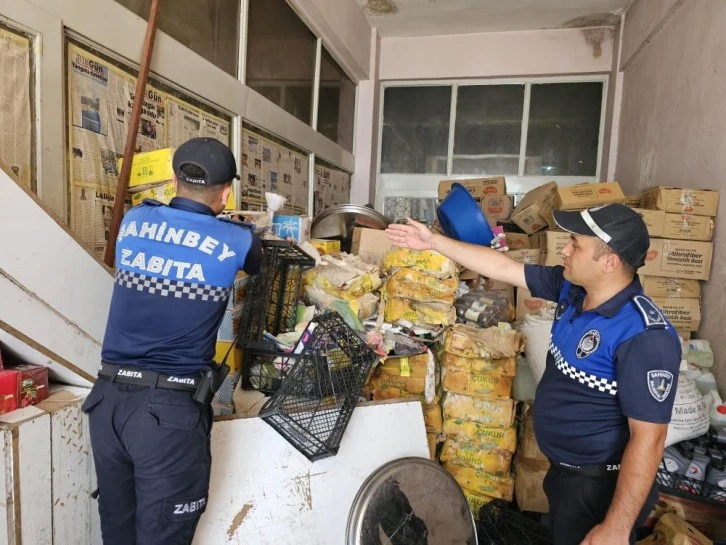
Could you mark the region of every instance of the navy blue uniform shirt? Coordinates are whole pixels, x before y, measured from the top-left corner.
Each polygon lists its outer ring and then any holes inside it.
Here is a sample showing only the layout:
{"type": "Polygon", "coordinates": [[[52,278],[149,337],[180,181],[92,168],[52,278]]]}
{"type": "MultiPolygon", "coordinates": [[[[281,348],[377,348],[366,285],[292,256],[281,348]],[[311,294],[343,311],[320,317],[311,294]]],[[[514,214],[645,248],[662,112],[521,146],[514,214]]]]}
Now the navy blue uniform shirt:
{"type": "Polygon", "coordinates": [[[217,218],[209,207],[188,199],[175,197],[168,207],[150,199],[128,211],[123,219],[117,240],[116,253],[116,277],[102,351],[102,360],[110,364],[134,366],[168,374],[191,375],[212,364],[215,352],[216,339],[235,277],[241,268],[251,275],[259,271],[262,253],[260,239],[242,224],[217,218]]]}
{"type": "Polygon", "coordinates": [[[681,353],[680,339],[672,326],[653,303],[643,293],[637,276],[628,287],[597,308],[583,312],[584,289],[565,280],[563,266],[551,267],[525,265],[525,276],[528,288],[534,296],[557,302],[545,371],[537,389],[534,407],[534,427],[539,446],[545,455],[553,461],[574,465],[618,464],[630,436],[627,418],[654,423],[669,423],[676,390],[681,353]]]}

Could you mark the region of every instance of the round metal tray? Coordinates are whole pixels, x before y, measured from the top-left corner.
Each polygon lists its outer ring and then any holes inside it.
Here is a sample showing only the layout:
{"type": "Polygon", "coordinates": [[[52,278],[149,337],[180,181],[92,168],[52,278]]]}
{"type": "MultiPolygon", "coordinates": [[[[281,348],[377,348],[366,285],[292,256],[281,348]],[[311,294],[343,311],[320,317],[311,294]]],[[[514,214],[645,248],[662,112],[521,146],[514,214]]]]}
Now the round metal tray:
{"type": "Polygon", "coordinates": [[[356,496],[349,515],[345,545],[477,545],[476,529],[472,513],[463,493],[454,479],[439,465],[425,458],[408,457],[392,461],[380,467],[367,478],[356,496]]]}
{"type": "Polygon", "coordinates": [[[344,204],[331,207],[317,214],[313,219],[311,227],[311,238],[348,238],[352,237],[353,228],[357,226],[378,229],[385,229],[391,222],[384,216],[372,208],[351,204],[344,204]]]}

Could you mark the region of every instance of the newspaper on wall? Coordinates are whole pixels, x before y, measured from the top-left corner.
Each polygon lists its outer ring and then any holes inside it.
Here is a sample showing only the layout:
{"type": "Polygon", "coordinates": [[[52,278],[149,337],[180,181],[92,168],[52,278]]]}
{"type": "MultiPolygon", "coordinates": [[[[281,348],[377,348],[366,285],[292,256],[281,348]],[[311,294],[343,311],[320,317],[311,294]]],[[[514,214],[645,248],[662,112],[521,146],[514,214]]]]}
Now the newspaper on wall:
{"type": "Polygon", "coordinates": [[[200,109],[177,98],[168,96],[167,143],[169,147],[176,148],[184,142],[195,137],[212,137],[229,146],[230,123],[225,120],[200,109]]]}
{"type": "Polygon", "coordinates": [[[0,66],[3,76],[0,80],[0,123],[3,129],[0,139],[0,161],[12,171],[8,173],[30,189],[32,181],[32,139],[31,94],[30,89],[31,83],[30,62],[31,42],[28,38],[0,28],[0,66]]]}
{"type": "MultiPolygon", "coordinates": [[[[71,197],[75,220],[74,231],[83,235],[82,240],[89,245],[93,252],[100,255],[104,253],[109,236],[111,221],[115,200],[115,191],[105,190],[100,187],[89,184],[73,183],[71,197]]],[[[130,204],[130,196],[126,204],[126,209],[130,204]]]]}

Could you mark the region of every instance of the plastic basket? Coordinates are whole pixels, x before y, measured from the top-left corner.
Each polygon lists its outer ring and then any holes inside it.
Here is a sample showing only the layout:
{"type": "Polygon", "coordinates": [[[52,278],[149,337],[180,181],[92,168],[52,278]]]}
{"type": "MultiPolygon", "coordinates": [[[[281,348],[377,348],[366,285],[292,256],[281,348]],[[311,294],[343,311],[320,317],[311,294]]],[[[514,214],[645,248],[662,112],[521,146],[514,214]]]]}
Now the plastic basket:
{"type": "Polygon", "coordinates": [[[656,482],[660,491],[675,496],[693,500],[702,503],[706,503],[723,507],[726,507],[726,489],[676,473],[672,473],[660,466],[656,476],[656,482]]]}
{"type": "Polygon", "coordinates": [[[260,412],[261,417],[307,458],[313,461],[337,454],[341,440],[371,369],[377,360],[377,356],[345,322],[339,314],[333,312],[322,315],[313,320],[297,345],[295,351],[298,355],[295,364],[290,368],[278,391],[269,399],[260,412]]]}
{"type": "Polygon", "coordinates": [[[294,329],[297,309],[297,303],[303,271],[315,265],[315,260],[290,241],[263,240],[264,255],[260,272],[251,279],[247,288],[247,294],[243,308],[239,339],[242,344],[261,341],[265,331],[274,335],[294,329]]]}
{"type": "Polygon", "coordinates": [[[272,394],[278,390],[292,365],[301,357],[296,354],[286,353],[278,350],[273,343],[258,342],[245,345],[242,369],[242,389],[257,390],[266,394],[272,394]]]}
{"type": "Polygon", "coordinates": [[[495,499],[482,506],[479,512],[478,535],[479,545],[553,545],[553,539],[552,532],[548,527],[529,518],[520,512],[514,510],[508,502],[500,499],[495,499]]]}

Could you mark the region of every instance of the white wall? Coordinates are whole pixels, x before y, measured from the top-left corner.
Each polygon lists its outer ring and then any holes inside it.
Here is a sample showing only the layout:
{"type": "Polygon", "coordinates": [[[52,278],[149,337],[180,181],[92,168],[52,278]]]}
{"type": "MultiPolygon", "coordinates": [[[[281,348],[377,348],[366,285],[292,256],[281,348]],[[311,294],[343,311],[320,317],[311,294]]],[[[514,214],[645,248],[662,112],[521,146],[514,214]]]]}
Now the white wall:
{"type": "MultiPolygon", "coordinates": [[[[637,0],[625,17],[621,70],[624,76],[624,82],[616,176],[629,193],[656,185],[724,190],[726,172],[726,101],[723,96],[726,86],[723,53],[726,49],[726,3],[721,0],[637,0]]],[[[705,284],[703,292],[703,319],[699,336],[711,341],[715,353],[720,387],[726,390],[726,338],[723,333],[724,311],[726,307],[726,222],[717,221],[711,279],[705,284]]],[[[724,211],[723,194],[720,209],[724,211]]]]}
{"type": "Polygon", "coordinates": [[[608,73],[611,68],[613,45],[613,31],[608,28],[598,28],[487,33],[407,38],[388,38],[382,40],[379,76],[381,80],[445,79],[578,74],[608,73]]]}

